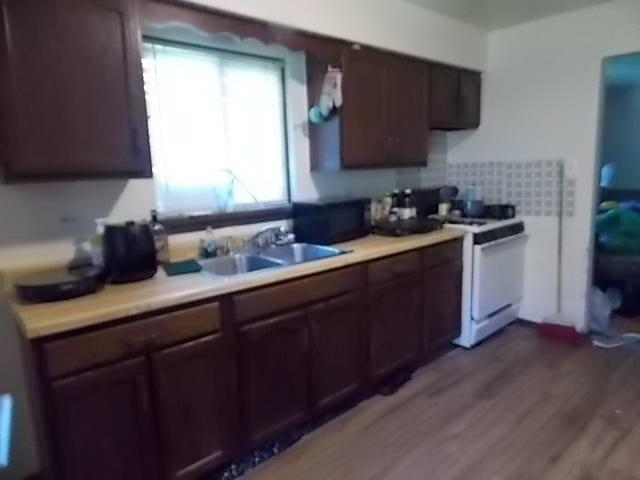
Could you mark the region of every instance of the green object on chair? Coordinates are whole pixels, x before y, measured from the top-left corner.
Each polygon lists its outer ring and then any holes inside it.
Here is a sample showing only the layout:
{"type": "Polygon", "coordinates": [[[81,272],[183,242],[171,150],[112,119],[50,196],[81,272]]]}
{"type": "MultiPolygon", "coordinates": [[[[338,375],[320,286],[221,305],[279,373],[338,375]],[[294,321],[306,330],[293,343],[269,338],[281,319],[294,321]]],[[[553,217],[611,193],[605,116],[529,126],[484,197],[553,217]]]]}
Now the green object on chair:
{"type": "Polygon", "coordinates": [[[202,269],[201,265],[195,260],[191,259],[182,261],[170,263],[162,266],[167,275],[170,276],[182,275],[192,273],[199,273],[202,269]]]}

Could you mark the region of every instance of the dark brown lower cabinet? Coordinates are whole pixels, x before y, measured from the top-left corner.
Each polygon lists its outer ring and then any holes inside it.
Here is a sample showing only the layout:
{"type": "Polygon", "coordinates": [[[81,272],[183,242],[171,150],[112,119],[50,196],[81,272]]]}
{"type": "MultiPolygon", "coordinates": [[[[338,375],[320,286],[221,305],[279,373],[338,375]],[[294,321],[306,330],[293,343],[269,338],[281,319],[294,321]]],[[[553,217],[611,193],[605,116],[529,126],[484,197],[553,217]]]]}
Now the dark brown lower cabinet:
{"type": "Polygon", "coordinates": [[[312,407],[315,412],[322,412],[357,394],[363,383],[363,301],[362,294],[358,292],[344,295],[324,302],[312,307],[309,314],[311,341],[311,379],[312,407]]]}
{"type": "Polygon", "coordinates": [[[201,474],[218,466],[231,458],[235,441],[237,396],[233,372],[235,363],[227,341],[223,334],[219,333],[196,341],[168,349],[152,355],[153,374],[157,388],[159,416],[166,479],[185,479],[198,478],[201,474]]]}
{"type": "Polygon", "coordinates": [[[297,310],[244,326],[238,331],[240,355],[240,384],[245,432],[250,445],[257,445],[305,421],[309,413],[309,372],[308,355],[309,343],[306,310],[297,310]]]}
{"type": "Polygon", "coordinates": [[[408,275],[369,288],[368,294],[369,344],[369,364],[370,376],[372,380],[378,380],[400,368],[407,366],[415,361],[419,350],[420,327],[421,285],[417,275],[408,275]]]}
{"type": "Polygon", "coordinates": [[[132,479],[154,480],[159,478],[158,457],[156,453],[155,434],[149,380],[146,360],[139,358],[112,366],[98,369],[53,383],[52,387],[53,403],[53,448],[57,455],[57,478],[68,480],[99,480],[132,479]]]}
{"type": "Polygon", "coordinates": [[[274,438],[354,398],[403,369],[414,366],[459,335],[462,273],[461,244],[460,240],[375,260],[369,263],[237,294],[232,297],[128,322],[36,342],[34,347],[46,366],[40,373],[50,397],[43,398],[55,478],[63,480],[110,480],[133,479],[196,480],[243,452],[274,438]],[[100,356],[90,353],[100,345],[100,356]],[[224,322],[223,312],[231,316],[224,322]]]}
{"type": "Polygon", "coordinates": [[[424,347],[427,352],[435,350],[449,343],[460,335],[461,323],[462,262],[456,261],[427,269],[424,274],[424,347]]]}

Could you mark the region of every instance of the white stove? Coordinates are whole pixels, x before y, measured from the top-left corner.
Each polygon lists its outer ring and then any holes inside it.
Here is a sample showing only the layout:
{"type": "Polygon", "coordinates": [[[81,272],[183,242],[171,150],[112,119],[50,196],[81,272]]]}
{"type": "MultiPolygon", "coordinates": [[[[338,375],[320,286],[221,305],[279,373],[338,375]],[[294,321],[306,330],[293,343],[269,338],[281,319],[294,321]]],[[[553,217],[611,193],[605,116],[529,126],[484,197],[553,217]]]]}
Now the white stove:
{"type": "Polygon", "coordinates": [[[463,218],[446,222],[446,227],[457,228],[467,231],[463,244],[463,282],[461,335],[453,342],[463,347],[471,348],[517,319],[522,298],[524,270],[524,250],[527,238],[522,219],[516,218],[506,220],[476,219],[463,218]]]}

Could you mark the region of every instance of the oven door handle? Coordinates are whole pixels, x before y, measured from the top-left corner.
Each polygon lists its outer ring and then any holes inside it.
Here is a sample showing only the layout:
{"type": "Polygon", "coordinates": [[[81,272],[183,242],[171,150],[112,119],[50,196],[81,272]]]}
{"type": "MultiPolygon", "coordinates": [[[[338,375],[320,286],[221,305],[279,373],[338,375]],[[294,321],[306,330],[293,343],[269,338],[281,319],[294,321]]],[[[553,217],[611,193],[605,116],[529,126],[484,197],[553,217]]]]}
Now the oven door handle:
{"type": "Polygon", "coordinates": [[[483,250],[497,246],[509,242],[519,240],[525,240],[528,238],[528,234],[524,233],[521,233],[516,235],[507,237],[500,239],[487,243],[479,245],[475,245],[476,248],[483,250]]]}

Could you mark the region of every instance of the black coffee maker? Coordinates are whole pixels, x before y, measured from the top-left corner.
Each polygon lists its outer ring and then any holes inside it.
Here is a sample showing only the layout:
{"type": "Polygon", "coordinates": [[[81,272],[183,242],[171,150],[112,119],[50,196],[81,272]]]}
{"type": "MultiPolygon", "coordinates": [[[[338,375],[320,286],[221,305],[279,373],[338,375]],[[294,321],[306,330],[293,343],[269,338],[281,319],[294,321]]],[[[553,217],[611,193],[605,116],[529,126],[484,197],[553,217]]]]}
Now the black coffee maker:
{"type": "Polygon", "coordinates": [[[149,226],[145,223],[137,223],[131,221],[121,224],[105,225],[103,240],[103,252],[106,278],[109,283],[126,283],[138,281],[153,277],[157,271],[156,251],[152,233],[149,226]]]}

